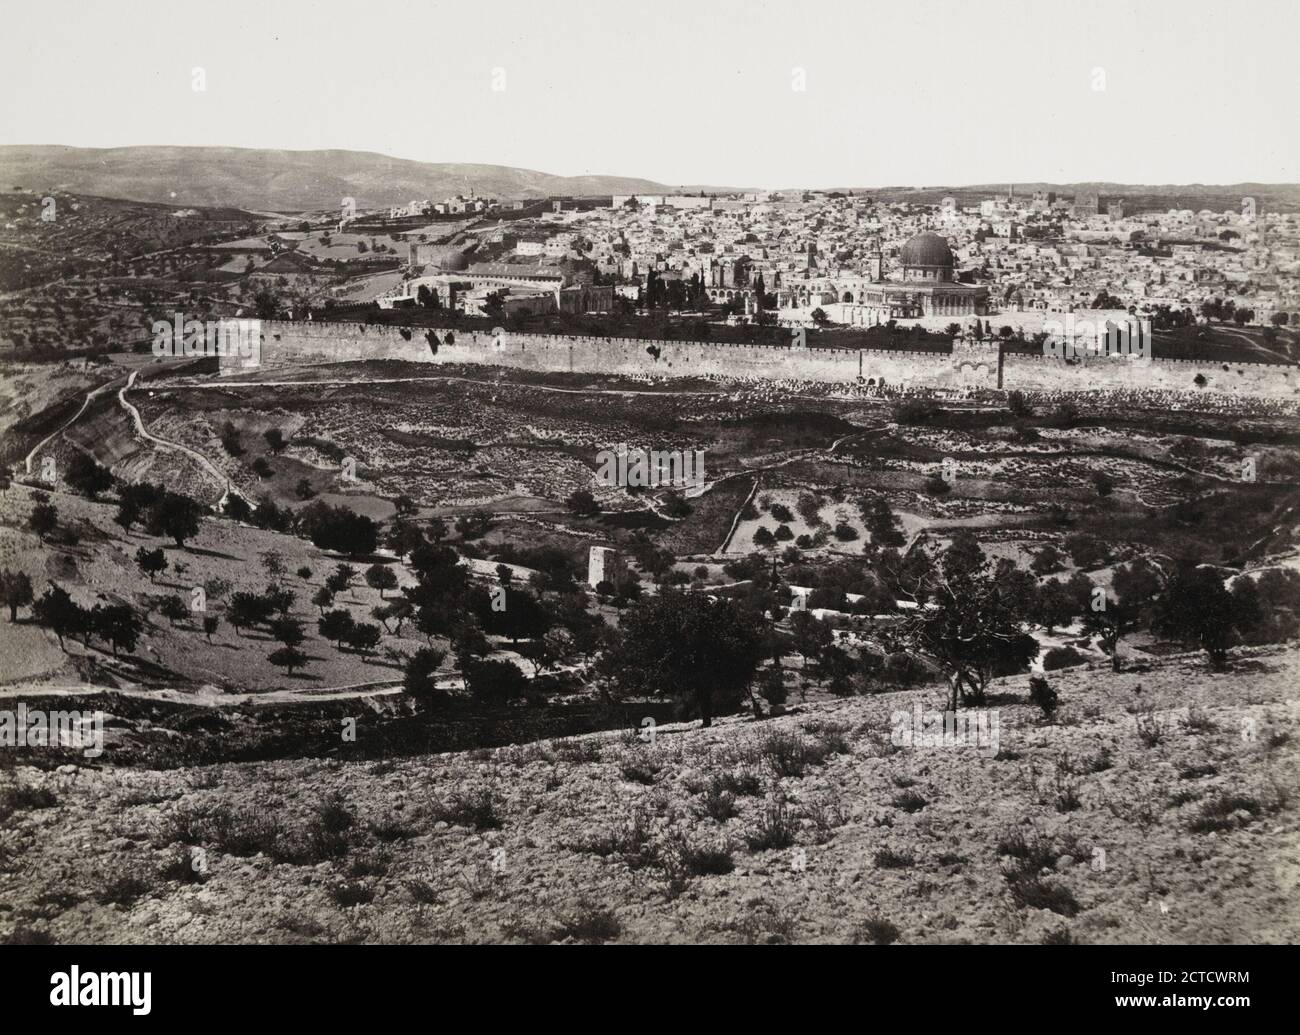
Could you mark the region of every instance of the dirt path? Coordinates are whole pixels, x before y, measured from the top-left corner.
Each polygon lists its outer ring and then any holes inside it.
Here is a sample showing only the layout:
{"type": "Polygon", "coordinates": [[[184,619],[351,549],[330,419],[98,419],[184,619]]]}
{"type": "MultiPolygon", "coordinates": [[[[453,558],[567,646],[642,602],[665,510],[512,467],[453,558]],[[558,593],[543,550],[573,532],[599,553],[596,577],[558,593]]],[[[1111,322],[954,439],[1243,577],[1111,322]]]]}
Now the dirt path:
{"type": "Polygon", "coordinates": [[[229,388],[352,386],[440,381],[468,383],[492,388],[515,387],[562,394],[588,395],[679,396],[683,395],[707,397],[728,394],[722,391],[686,391],[619,389],[581,389],[471,378],[449,375],[431,375],[433,376],[387,378],[256,381],[217,381],[208,383],[172,384],[164,390],[219,390],[229,388]]]}
{"type": "Polygon", "coordinates": [[[140,371],[135,369],[124,379],[116,378],[89,391],[77,412],[65,423],[44,438],[31,449],[24,459],[25,473],[31,475],[36,456],[51,442],[64,433],[82,417],[97,397],[116,388],[119,402],[131,418],[136,435],[159,448],[182,453],[198,463],[223,491],[218,505],[222,504],[231,492],[243,496],[231,484],[227,476],[203,454],[187,446],[164,439],[149,431],[138,408],[126,398],[127,394],[134,386],[140,371]]]}
{"type": "MultiPolygon", "coordinates": [[[[438,381],[460,382],[494,388],[510,387],[562,394],[663,397],[686,396],[706,398],[730,395],[734,389],[719,388],[715,390],[603,388],[568,388],[515,381],[479,379],[453,375],[428,375],[430,376],[383,378],[332,378],[328,379],[257,381],[230,381],[216,380],[208,382],[173,383],[160,390],[220,390],[226,388],[289,387],[304,387],[327,386],[340,387],[438,381]]],[[[784,399],[820,402],[859,403],[863,400],[826,395],[788,394],[784,399]]],[[[881,428],[866,429],[875,432],[881,428]]],[[[845,437],[852,438],[857,432],[845,437]]]]}
{"type": "Polygon", "coordinates": [[[335,687],[284,688],[258,692],[226,692],[214,687],[205,687],[192,691],[171,689],[115,688],[86,684],[47,686],[38,684],[0,688],[0,700],[39,697],[80,697],[113,694],[148,701],[164,701],[211,708],[250,704],[291,704],[322,701],[353,700],[381,696],[397,695],[403,692],[399,678],[335,687]]]}
{"type": "Polygon", "coordinates": [[[187,446],[160,438],[149,431],[137,407],[126,399],[127,392],[133,387],[139,371],[133,371],[118,392],[119,402],[131,417],[135,427],[136,434],[145,440],[161,448],[179,452],[196,461],[216,482],[223,492],[218,505],[223,504],[230,492],[242,496],[225,475],[203,454],[187,446]]]}
{"type": "Polygon", "coordinates": [[[24,460],[25,472],[30,476],[35,457],[46,445],[62,434],[70,427],[85,413],[93,399],[116,386],[121,379],[114,379],[88,392],[80,408],[71,418],[56,430],[39,442],[27,455],[24,460]]]}

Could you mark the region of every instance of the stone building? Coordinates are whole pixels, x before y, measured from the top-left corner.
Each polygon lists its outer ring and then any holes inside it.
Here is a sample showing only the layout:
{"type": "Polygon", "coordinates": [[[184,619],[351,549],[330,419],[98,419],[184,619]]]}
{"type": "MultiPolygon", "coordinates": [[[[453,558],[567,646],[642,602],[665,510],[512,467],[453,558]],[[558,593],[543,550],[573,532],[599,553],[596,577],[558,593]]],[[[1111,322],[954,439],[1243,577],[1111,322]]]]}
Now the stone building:
{"type": "Polygon", "coordinates": [[[988,314],[988,288],[958,283],[955,279],[955,260],[947,241],[940,235],[927,231],[912,237],[903,245],[899,255],[900,280],[885,280],[879,275],[880,264],[873,256],[872,267],[873,278],[858,285],[857,294],[847,293],[841,299],[863,309],[852,322],[867,324],[880,323],[886,320],[935,316],[952,316],[956,318],[988,314]]]}
{"type": "Polygon", "coordinates": [[[625,576],[625,569],[620,556],[613,548],[594,546],[590,548],[589,558],[588,583],[593,588],[603,581],[616,585],[625,576]]]}
{"type": "Polygon", "coordinates": [[[1095,216],[1101,211],[1100,204],[1100,198],[1096,192],[1080,192],[1075,197],[1072,209],[1075,217],[1095,216]]]}

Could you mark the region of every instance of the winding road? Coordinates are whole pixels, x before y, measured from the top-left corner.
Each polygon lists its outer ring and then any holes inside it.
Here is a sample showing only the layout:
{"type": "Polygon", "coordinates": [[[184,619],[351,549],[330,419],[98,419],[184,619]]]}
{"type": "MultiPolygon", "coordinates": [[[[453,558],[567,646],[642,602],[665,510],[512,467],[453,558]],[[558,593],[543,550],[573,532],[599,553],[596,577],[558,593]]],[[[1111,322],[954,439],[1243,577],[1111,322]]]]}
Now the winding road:
{"type": "Polygon", "coordinates": [[[24,461],[25,473],[31,474],[36,456],[52,441],[64,433],[83,416],[95,398],[116,388],[119,403],[132,419],[136,435],[159,448],[184,454],[200,465],[222,490],[222,495],[216,506],[222,506],[231,492],[245,498],[230,482],[228,477],[203,454],[187,446],[164,439],[149,431],[138,408],[127,399],[127,394],[134,386],[140,371],[135,369],[125,379],[116,378],[88,392],[81,406],[73,416],[56,430],[41,440],[26,456],[24,461]]]}
{"type": "Polygon", "coordinates": [[[187,446],[160,438],[148,431],[137,407],[126,398],[128,391],[133,387],[139,371],[132,371],[118,393],[119,402],[132,418],[137,436],[163,449],[180,452],[194,460],[213,478],[222,489],[223,494],[218,506],[222,505],[230,492],[240,493],[230,484],[228,477],[223,473],[203,454],[187,446]]]}
{"type": "Polygon", "coordinates": [[[70,427],[85,413],[93,399],[118,385],[122,379],[118,378],[92,389],[86,396],[77,412],[66,422],[56,430],[39,442],[27,455],[24,460],[25,472],[30,476],[36,455],[50,442],[62,434],[70,427]]]}
{"type": "Polygon", "coordinates": [[[0,688],[0,700],[39,697],[75,697],[98,696],[110,694],[148,701],[163,701],[200,707],[225,708],[234,706],[288,704],[319,701],[353,700],[372,697],[393,696],[402,693],[401,679],[389,679],[335,687],[284,688],[261,691],[224,691],[219,688],[207,687],[192,691],[135,687],[109,687],[91,684],[49,685],[33,683],[0,688]]]}

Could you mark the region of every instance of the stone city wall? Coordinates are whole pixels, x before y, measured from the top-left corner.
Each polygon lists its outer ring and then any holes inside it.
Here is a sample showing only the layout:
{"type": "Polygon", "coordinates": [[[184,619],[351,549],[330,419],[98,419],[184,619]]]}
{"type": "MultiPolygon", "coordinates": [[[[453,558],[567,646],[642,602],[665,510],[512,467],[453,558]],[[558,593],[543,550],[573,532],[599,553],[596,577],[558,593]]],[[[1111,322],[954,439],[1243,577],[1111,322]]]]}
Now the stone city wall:
{"type": "MultiPolygon", "coordinates": [[[[377,325],[357,322],[263,321],[260,364],[270,366],[392,360],[440,364],[477,364],[539,371],[621,375],[716,376],[762,379],[794,379],[832,383],[872,382],[896,386],[947,388],[972,387],[1032,391],[1119,389],[1152,389],[1239,394],[1273,398],[1292,398],[1300,394],[1300,369],[1293,366],[1176,360],[1133,361],[1126,358],[1086,357],[1073,362],[1033,355],[1005,354],[999,386],[997,349],[956,347],[952,353],[843,349],[794,349],[784,346],[553,335],[377,325]]],[[[235,354],[221,359],[221,374],[232,375],[250,365],[235,354]]]]}
{"type": "MultiPolygon", "coordinates": [[[[783,346],[528,334],[343,323],[264,321],[260,363],[264,366],[334,363],[384,359],[441,364],[479,364],[551,372],[634,374],[689,377],[710,375],[763,379],[791,378],[834,383],[855,382],[858,377],[894,385],[905,383],[955,387],[972,380],[996,388],[996,355],[982,364],[968,361],[956,364],[947,353],[808,348],[796,350],[783,346]]],[[[236,374],[246,366],[236,354],[221,360],[222,375],[236,374]]]]}
{"type": "Polygon", "coordinates": [[[1148,390],[1169,390],[1189,392],[1210,392],[1278,399],[1300,398],[1300,368],[1276,364],[1240,363],[1218,363],[1200,360],[1155,359],[1144,361],[1122,357],[1083,357],[1071,362],[1038,355],[1008,354],[1003,357],[1003,388],[1023,391],[1148,390]]]}

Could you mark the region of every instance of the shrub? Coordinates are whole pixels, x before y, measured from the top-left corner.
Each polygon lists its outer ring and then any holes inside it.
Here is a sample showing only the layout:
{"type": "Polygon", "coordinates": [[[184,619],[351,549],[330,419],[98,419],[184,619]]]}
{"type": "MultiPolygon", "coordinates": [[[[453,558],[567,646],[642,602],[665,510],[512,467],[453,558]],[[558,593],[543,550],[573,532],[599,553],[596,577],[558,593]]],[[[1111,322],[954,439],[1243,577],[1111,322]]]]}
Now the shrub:
{"type": "Polygon", "coordinates": [[[331,898],[339,905],[346,908],[371,902],[374,897],[374,890],[359,882],[343,882],[332,886],[330,890],[331,898]]]}
{"type": "Polygon", "coordinates": [[[1097,537],[1083,533],[1076,533],[1067,537],[1064,546],[1078,568],[1085,570],[1095,569],[1109,562],[1110,549],[1107,543],[1097,537]]]}
{"type": "Polygon", "coordinates": [[[1054,803],[1057,812],[1066,813],[1079,809],[1082,803],[1078,793],[1079,784],[1062,764],[1058,763],[1058,767],[1054,777],[1055,798],[1054,803]]]}
{"type": "Polygon", "coordinates": [[[27,927],[26,925],[19,923],[12,930],[0,943],[6,945],[14,946],[25,945],[52,945],[56,944],[52,935],[46,931],[27,927]]]}
{"type": "Polygon", "coordinates": [[[725,844],[715,846],[697,845],[688,840],[685,835],[679,833],[666,843],[660,854],[660,860],[672,883],[680,889],[686,877],[730,874],[734,869],[731,849],[725,844]]]}
{"type": "Polygon", "coordinates": [[[528,686],[528,678],[510,661],[466,659],[463,669],[467,690],[476,698],[487,703],[502,704],[522,696],[528,686]]]}
{"type": "Polygon", "coordinates": [[[431,808],[431,815],[435,822],[443,821],[452,825],[465,826],[478,830],[498,829],[504,826],[497,799],[487,788],[467,793],[456,792],[445,802],[435,802],[431,808]]]}
{"type": "Polygon", "coordinates": [[[102,905],[120,905],[128,908],[150,891],[150,885],[142,878],[133,874],[118,874],[110,878],[94,895],[95,901],[102,905]]]}
{"type": "Polygon", "coordinates": [[[1008,878],[1012,897],[1018,906],[1031,908],[1046,909],[1066,917],[1073,917],[1079,912],[1080,906],[1070,890],[1063,885],[1042,880],[1035,876],[1013,875],[1008,878]]]}
{"type": "Polygon", "coordinates": [[[835,829],[843,825],[847,820],[847,816],[838,804],[826,799],[815,799],[807,803],[804,808],[803,814],[813,825],[818,836],[819,843],[829,839],[835,829]]]}
{"type": "Polygon", "coordinates": [[[277,855],[282,832],[277,815],[252,806],[236,809],[224,803],[210,809],[196,812],[183,812],[173,817],[163,836],[165,840],[208,845],[228,855],[246,857],[262,853],[273,857],[277,855]]]}
{"type": "Polygon", "coordinates": [[[701,809],[705,815],[718,822],[722,822],[737,815],[736,798],[735,794],[722,788],[716,778],[705,791],[700,803],[701,809]]]}
{"type": "Polygon", "coordinates": [[[587,904],[582,904],[577,912],[567,916],[562,916],[550,936],[552,941],[561,941],[569,939],[586,944],[596,944],[610,941],[618,937],[621,932],[621,925],[613,911],[587,904]]]}
{"type": "Polygon", "coordinates": [[[1061,837],[1058,841],[1037,832],[1028,838],[1020,829],[1013,829],[1002,836],[997,845],[998,854],[1017,860],[1016,865],[1007,876],[1008,881],[1033,878],[1042,870],[1053,867],[1058,859],[1068,854],[1077,859],[1087,854],[1089,850],[1070,836],[1061,837]]]}
{"type": "Polygon", "coordinates": [[[887,869],[897,869],[908,868],[914,865],[915,861],[914,857],[908,852],[897,852],[887,847],[879,850],[875,853],[874,862],[877,867],[887,869]]]}
{"type": "Polygon", "coordinates": [[[769,731],[758,744],[760,753],[778,777],[802,777],[810,767],[823,761],[829,751],[819,752],[809,741],[799,734],[785,731],[769,731]]]}
{"type": "Polygon", "coordinates": [[[1061,554],[1055,547],[1049,544],[1035,555],[1030,565],[1031,571],[1036,575],[1042,576],[1056,573],[1063,570],[1064,566],[1061,554]]]}
{"type": "Polygon", "coordinates": [[[889,921],[875,915],[862,922],[855,928],[854,937],[854,944],[861,944],[865,942],[877,945],[887,945],[892,944],[900,938],[901,933],[896,925],[889,921]]]}
{"type": "Polygon", "coordinates": [[[926,807],[930,803],[922,795],[914,791],[908,790],[894,797],[891,803],[894,807],[910,814],[917,812],[926,807]]]}
{"type": "Polygon", "coordinates": [[[1163,742],[1167,733],[1166,723],[1162,718],[1156,715],[1153,709],[1149,708],[1136,717],[1136,729],[1140,742],[1147,747],[1154,747],[1163,742]]]}
{"type": "Polygon", "coordinates": [[[0,821],[6,820],[16,812],[29,809],[41,809],[54,807],[57,803],[56,795],[47,788],[20,785],[0,788],[0,821]]]}
{"type": "Polygon", "coordinates": [[[756,769],[749,767],[741,767],[724,772],[714,777],[714,783],[718,789],[735,795],[739,797],[754,797],[763,795],[764,786],[761,773],[756,769]]]}
{"type": "Polygon", "coordinates": [[[395,816],[387,816],[368,823],[368,830],[379,842],[388,843],[415,838],[419,833],[418,828],[413,824],[395,816]]]}
{"type": "Polygon", "coordinates": [[[849,737],[849,727],[843,724],[819,721],[807,724],[806,731],[814,740],[814,753],[819,760],[833,754],[852,754],[852,749],[849,737]]]}
{"type": "Polygon", "coordinates": [[[652,844],[649,816],[644,809],[636,808],[624,825],[612,832],[600,834],[586,840],[577,846],[578,850],[592,853],[600,857],[618,856],[630,870],[638,870],[656,864],[659,860],[659,856],[652,844]]]}
{"type": "Polygon", "coordinates": [[[446,656],[446,651],[438,648],[425,647],[418,649],[405,664],[403,684],[405,692],[420,699],[431,700],[437,695],[436,679],[440,667],[446,656]]]}
{"type": "Polygon", "coordinates": [[[649,786],[653,785],[661,767],[658,763],[646,762],[638,760],[632,760],[623,762],[620,768],[621,776],[630,782],[638,783],[649,786]]]}
{"type": "Polygon", "coordinates": [[[1229,830],[1246,825],[1265,811],[1260,801],[1254,797],[1236,793],[1222,793],[1204,804],[1199,815],[1190,822],[1189,829],[1195,833],[1203,833],[1229,830]]]}
{"type": "Polygon", "coordinates": [[[1214,732],[1218,727],[1205,709],[1198,704],[1194,704],[1189,709],[1183,724],[1189,732],[1202,733],[1214,732]]]}
{"type": "Polygon", "coordinates": [[[1033,676],[1029,681],[1029,691],[1031,702],[1038,706],[1044,715],[1050,718],[1055,712],[1058,706],[1059,697],[1058,693],[1050,684],[1046,678],[1039,676],[1033,676]]]}
{"type": "Polygon", "coordinates": [[[794,822],[784,803],[770,800],[756,822],[745,834],[746,843],[753,850],[758,851],[788,847],[794,843],[795,831],[794,822]]]}
{"type": "Polygon", "coordinates": [[[1052,671],[1081,664],[1087,661],[1086,656],[1071,646],[1050,648],[1045,654],[1042,663],[1045,671],[1052,671]]]}
{"type": "Polygon", "coordinates": [[[337,840],[355,825],[355,818],[340,795],[335,794],[328,797],[315,808],[309,830],[317,838],[326,841],[337,840]]]}

